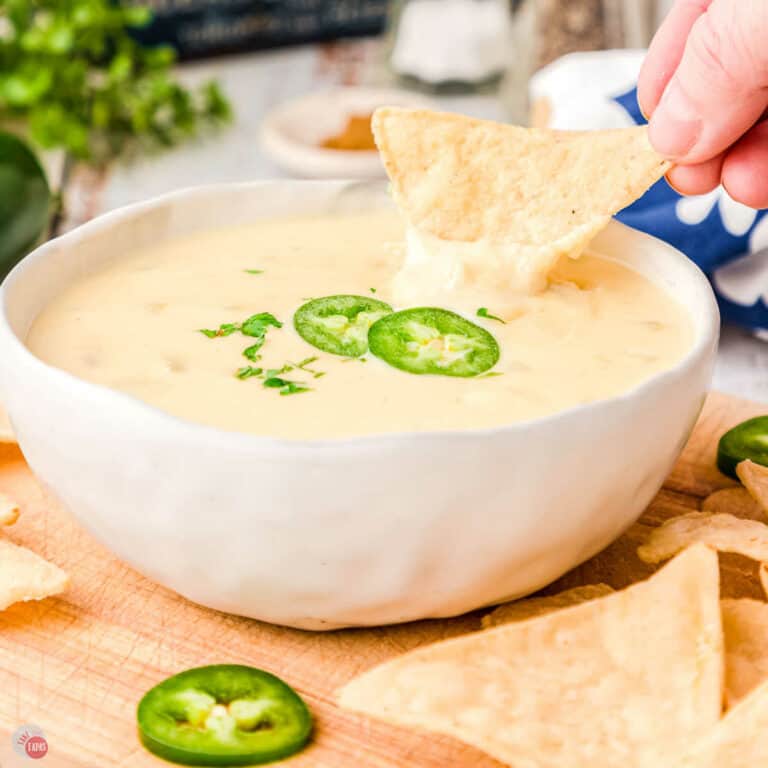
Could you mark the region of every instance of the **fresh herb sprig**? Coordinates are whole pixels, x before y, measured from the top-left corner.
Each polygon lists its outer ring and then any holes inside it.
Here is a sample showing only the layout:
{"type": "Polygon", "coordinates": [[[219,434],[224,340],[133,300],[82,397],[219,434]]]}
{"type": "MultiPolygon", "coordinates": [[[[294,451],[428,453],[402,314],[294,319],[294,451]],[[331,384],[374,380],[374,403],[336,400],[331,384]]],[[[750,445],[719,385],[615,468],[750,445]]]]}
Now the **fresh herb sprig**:
{"type": "Polygon", "coordinates": [[[281,396],[297,394],[310,391],[310,388],[300,382],[291,381],[275,376],[264,379],[263,383],[264,387],[271,388],[278,388],[281,396]]]}
{"type": "Polygon", "coordinates": [[[506,325],[506,321],[500,317],[489,313],[489,311],[486,307],[482,307],[477,310],[476,315],[479,317],[500,322],[506,325]]]}
{"type": "Polygon", "coordinates": [[[241,323],[227,323],[220,325],[218,329],[200,329],[200,332],[208,338],[214,338],[225,337],[237,332],[255,339],[255,343],[244,350],[243,355],[254,363],[261,357],[257,354],[265,342],[267,330],[271,327],[282,328],[283,324],[272,313],[263,312],[253,315],[241,323]]]}
{"type": "Polygon", "coordinates": [[[231,118],[231,107],[217,84],[212,81],[193,91],[181,85],[172,73],[176,53],[169,46],[145,47],[134,37],[134,30],[145,26],[153,19],[149,7],[103,0],[6,0],[0,6],[0,69],[0,120],[25,121],[32,139],[45,149],[62,148],[72,157],[99,166],[136,151],[170,147],[199,133],[203,126],[221,124],[231,118]]]}
{"type": "Polygon", "coordinates": [[[236,378],[244,380],[253,377],[259,377],[263,375],[263,369],[259,367],[247,366],[237,369],[236,378]]]}

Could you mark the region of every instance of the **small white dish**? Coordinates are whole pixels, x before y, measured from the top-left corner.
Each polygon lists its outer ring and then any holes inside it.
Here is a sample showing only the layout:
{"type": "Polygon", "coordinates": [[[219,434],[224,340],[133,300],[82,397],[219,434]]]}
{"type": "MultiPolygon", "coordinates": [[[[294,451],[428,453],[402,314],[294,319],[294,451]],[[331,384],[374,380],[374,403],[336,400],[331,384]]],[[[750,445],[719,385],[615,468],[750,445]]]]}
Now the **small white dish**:
{"type": "Polygon", "coordinates": [[[212,228],[241,226],[258,218],[294,214],[344,213],[383,204],[380,183],[274,181],[189,189],[109,213],[37,249],[14,269],[0,289],[0,393],[29,466],[86,527],[120,558],[159,583],[211,608],[305,629],[331,629],[348,625],[375,625],[454,615],[535,591],[603,549],[637,519],[660,488],[692,430],[709,385],[719,331],[719,312],[708,280],[688,258],[665,243],[614,222],[594,241],[595,251],[635,268],[674,295],[690,315],[695,339],[681,362],[618,396],[567,409],[547,417],[485,429],[399,433],[327,440],[289,440],[225,431],[182,420],[126,394],[84,381],[39,360],[23,344],[34,318],[67,284],[132,251],[212,228]]]}
{"type": "Polygon", "coordinates": [[[377,107],[387,105],[413,107],[434,108],[434,102],[421,95],[402,90],[358,87],[345,87],[332,90],[313,93],[283,104],[268,114],[262,123],[260,141],[262,150],[281,168],[296,177],[319,179],[360,179],[383,178],[385,173],[377,151],[327,149],[319,146],[324,140],[341,132],[350,116],[371,114],[377,107]]]}

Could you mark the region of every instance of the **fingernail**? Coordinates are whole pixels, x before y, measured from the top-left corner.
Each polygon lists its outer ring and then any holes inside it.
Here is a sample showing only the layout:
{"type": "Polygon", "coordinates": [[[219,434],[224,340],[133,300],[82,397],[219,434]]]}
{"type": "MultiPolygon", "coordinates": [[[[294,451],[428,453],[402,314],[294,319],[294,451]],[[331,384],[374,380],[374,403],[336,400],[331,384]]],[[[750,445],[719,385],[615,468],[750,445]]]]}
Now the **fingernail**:
{"type": "Polygon", "coordinates": [[[651,142],[656,150],[661,154],[671,158],[681,158],[693,149],[700,137],[702,129],[702,121],[693,105],[677,80],[673,78],[666,89],[659,105],[651,118],[649,132],[651,142]]]}

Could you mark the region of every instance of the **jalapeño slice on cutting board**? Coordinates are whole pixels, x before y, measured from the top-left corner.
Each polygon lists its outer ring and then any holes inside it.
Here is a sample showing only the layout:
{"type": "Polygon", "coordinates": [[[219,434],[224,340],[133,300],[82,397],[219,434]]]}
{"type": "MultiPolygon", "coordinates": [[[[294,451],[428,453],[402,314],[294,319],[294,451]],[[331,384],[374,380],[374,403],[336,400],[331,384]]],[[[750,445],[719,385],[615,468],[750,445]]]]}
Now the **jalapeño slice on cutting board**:
{"type": "Polygon", "coordinates": [[[489,332],[454,312],[437,308],[413,308],[387,315],[375,323],[368,332],[371,353],[395,367],[413,374],[434,374],[461,377],[471,377],[484,373],[495,365],[500,355],[498,343],[489,332]]]}
{"type": "Polygon", "coordinates": [[[761,416],[744,421],[724,434],[719,441],[717,455],[717,467],[725,474],[737,479],[736,467],[741,461],[750,460],[758,464],[768,466],[768,416],[761,416]]]}
{"type": "Polygon", "coordinates": [[[350,357],[358,357],[368,352],[368,331],[372,324],[392,311],[392,307],[381,301],[369,297],[350,295],[336,295],[311,300],[299,308],[294,315],[294,328],[304,340],[319,349],[332,354],[350,357]]]}
{"type": "Polygon", "coordinates": [[[151,689],[139,703],[137,714],[141,741],[149,751],[171,762],[196,766],[236,766],[261,764],[285,758],[300,750],[308,741],[312,728],[312,719],[306,704],[293,689],[274,675],[251,667],[236,665],[215,665],[187,670],[168,679],[151,689]]]}

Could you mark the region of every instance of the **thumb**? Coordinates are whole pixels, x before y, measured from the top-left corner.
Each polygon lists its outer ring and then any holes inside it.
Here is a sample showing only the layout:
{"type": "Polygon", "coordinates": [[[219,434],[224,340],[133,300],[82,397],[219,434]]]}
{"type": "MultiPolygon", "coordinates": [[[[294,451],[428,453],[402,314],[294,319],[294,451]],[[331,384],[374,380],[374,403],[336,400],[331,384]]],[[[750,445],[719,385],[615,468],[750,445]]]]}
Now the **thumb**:
{"type": "Polygon", "coordinates": [[[650,120],[649,135],[651,142],[660,153],[685,164],[702,163],[721,154],[754,125],[768,105],[768,48],[764,42],[768,34],[768,4],[763,0],[715,0],[693,25],[679,64],[650,120]]]}

